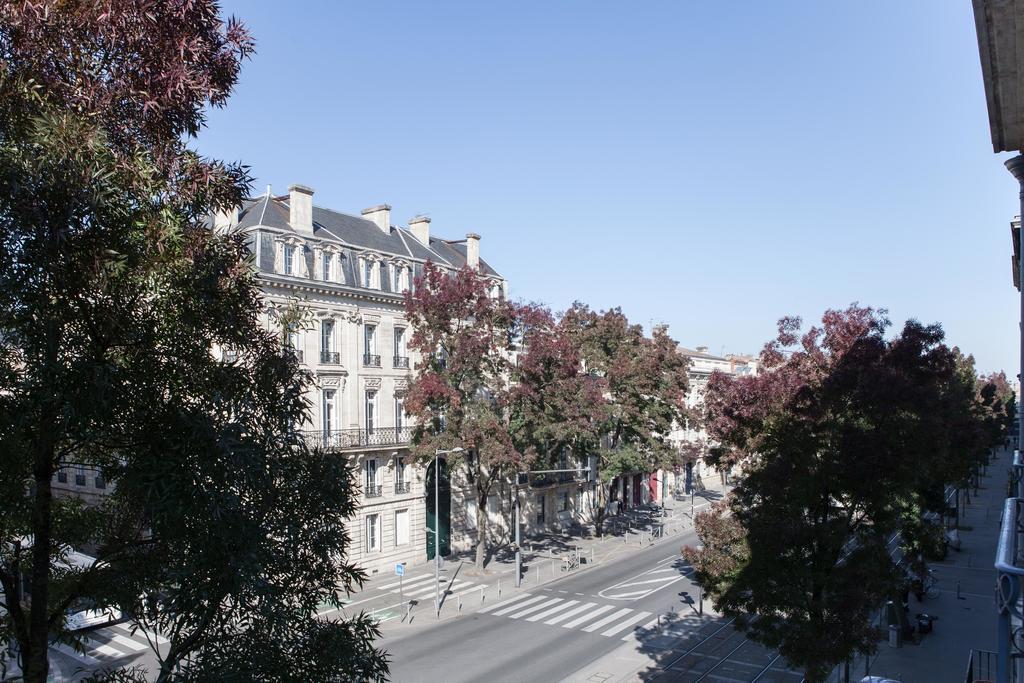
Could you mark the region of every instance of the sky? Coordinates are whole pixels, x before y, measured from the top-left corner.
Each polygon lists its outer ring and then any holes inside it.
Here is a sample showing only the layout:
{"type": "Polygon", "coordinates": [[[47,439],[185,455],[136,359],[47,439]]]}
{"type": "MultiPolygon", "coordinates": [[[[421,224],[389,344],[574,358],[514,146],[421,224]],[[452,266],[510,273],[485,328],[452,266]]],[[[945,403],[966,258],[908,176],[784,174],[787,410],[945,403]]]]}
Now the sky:
{"type": "Polygon", "coordinates": [[[451,239],[481,234],[481,256],[509,280],[512,297],[563,309],[578,299],[599,310],[619,306],[635,323],[668,323],[670,334],[687,347],[706,346],[714,353],[756,353],[774,334],[779,317],[798,314],[808,323],[853,302],[886,309],[897,328],[908,318],[943,324],[949,342],[976,356],[978,370],[1017,373],[1019,301],[1012,285],[1010,219],[1019,212],[1018,185],[992,150],[971,4],[965,0],[731,1],[393,2],[224,0],[222,10],[243,20],[257,39],[257,53],[243,67],[238,87],[225,108],[213,111],[195,146],[205,154],[251,166],[257,195],[269,184],[280,195],[294,182],[315,188],[315,204],[356,215],[366,207],[388,202],[397,226],[418,214],[430,215],[432,234],[451,239]]]}

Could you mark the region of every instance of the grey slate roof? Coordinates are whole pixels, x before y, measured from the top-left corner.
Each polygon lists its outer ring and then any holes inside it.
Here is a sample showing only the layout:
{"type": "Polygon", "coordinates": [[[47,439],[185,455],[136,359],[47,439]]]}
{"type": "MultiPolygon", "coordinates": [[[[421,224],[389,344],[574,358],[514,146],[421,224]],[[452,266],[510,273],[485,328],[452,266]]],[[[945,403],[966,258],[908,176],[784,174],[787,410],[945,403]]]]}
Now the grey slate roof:
{"type": "MultiPolygon", "coordinates": [[[[313,236],[318,239],[370,250],[376,252],[461,268],[466,262],[465,243],[453,243],[431,236],[429,248],[418,241],[408,229],[392,226],[386,235],[373,221],[320,207],[313,206],[313,236]]],[[[239,229],[263,226],[289,232],[294,232],[289,223],[289,205],[286,197],[264,197],[245,200],[239,212],[239,229]]],[[[481,258],[481,274],[500,277],[501,276],[481,258]]]]}

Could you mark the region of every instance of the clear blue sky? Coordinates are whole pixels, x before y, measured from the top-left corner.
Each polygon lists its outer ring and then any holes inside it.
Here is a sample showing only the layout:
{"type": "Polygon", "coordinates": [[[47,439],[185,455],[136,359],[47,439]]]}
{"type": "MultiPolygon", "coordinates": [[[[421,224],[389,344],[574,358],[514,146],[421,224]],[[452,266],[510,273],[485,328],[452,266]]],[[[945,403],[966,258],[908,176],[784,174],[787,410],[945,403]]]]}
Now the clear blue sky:
{"type": "Polygon", "coordinates": [[[733,352],[757,352],[785,313],[816,320],[824,309],[856,302],[887,308],[897,324],[910,317],[943,323],[950,341],[975,354],[980,369],[1016,372],[1018,312],[1011,280],[1009,219],[1018,211],[1016,183],[991,149],[973,20],[968,0],[713,2],[648,1],[482,2],[233,2],[223,7],[249,24],[259,46],[226,110],[214,112],[197,145],[204,153],[252,165],[259,193],[268,182],[281,194],[294,181],[315,187],[315,203],[348,212],[387,201],[398,225],[419,212],[432,216],[432,232],[452,239],[479,232],[482,256],[510,280],[513,296],[563,308],[578,298],[599,309],[618,305],[638,323],[664,322],[683,344],[733,352]]]}

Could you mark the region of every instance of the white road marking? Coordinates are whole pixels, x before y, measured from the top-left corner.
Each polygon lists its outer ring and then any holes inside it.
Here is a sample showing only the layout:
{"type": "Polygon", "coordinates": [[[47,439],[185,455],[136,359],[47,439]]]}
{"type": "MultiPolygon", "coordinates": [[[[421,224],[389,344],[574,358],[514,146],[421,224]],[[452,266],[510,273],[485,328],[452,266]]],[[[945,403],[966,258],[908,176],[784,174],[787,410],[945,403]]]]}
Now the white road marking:
{"type": "Polygon", "coordinates": [[[424,576],[397,581],[379,586],[370,586],[369,589],[371,590],[375,589],[384,590],[400,587],[400,584],[403,588],[415,585],[415,584],[430,580],[434,578],[432,575],[424,575],[424,576]]]}
{"type": "Polygon", "coordinates": [[[668,572],[678,571],[676,567],[667,567],[669,568],[658,569],[651,572],[649,573],[654,574],[668,572]]]}
{"type": "Polygon", "coordinates": [[[548,607],[563,600],[560,598],[554,598],[544,602],[537,604],[519,612],[507,615],[512,619],[515,619],[548,607]]]}
{"type": "Polygon", "coordinates": [[[529,617],[526,621],[531,622],[535,622],[546,618],[556,613],[579,603],[575,600],[569,600],[548,610],[529,617]]]}
{"type": "Polygon", "coordinates": [[[110,634],[112,640],[116,642],[120,645],[136,651],[141,651],[149,649],[148,646],[125,636],[118,634],[114,634],[110,634]]]}
{"type": "Polygon", "coordinates": [[[617,593],[613,595],[601,596],[610,599],[614,599],[618,600],[623,599],[633,599],[633,596],[640,597],[647,595],[650,591],[648,588],[634,591],[622,593],[617,593]]]}
{"type": "Polygon", "coordinates": [[[584,603],[584,604],[571,610],[546,621],[544,623],[548,625],[555,625],[566,619],[581,613],[595,606],[595,603],[584,603]]]}
{"type": "Polygon", "coordinates": [[[52,648],[87,664],[91,666],[99,664],[99,660],[87,654],[79,652],[69,645],[64,643],[57,643],[50,646],[52,648]]]}
{"type": "Polygon", "coordinates": [[[527,593],[523,593],[510,598],[484,607],[477,611],[481,613],[484,613],[512,604],[530,596],[531,594],[527,593]]]}
{"type": "Polygon", "coordinates": [[[688,577],[685,574],[674,577],[667,577],[657,581],[661,584],[642,591],[635,591],[619,592],[619,589],[638,584],[625,582],[603,590],[599,594],[600,597],[614,600],[637,600],[648,595],[671,585],[688,577]]]}
{"type": "Polygon", "coordinates": [[[618,611],[606,616],[583,629],[584,632],[593,632],[611,622],[621,618],[632,611],[630,608],[623,608],[618,611]]]}
{"type": "MultiPolygon", "coordinates": [[[[656,618],[639,627],[639,631],[648,631],[654,628],[660,624],[660,617],[656,617],[656,618]]],[[[637,640],[637,635],[636,631],[632,631],[621,638],[621,640],[626,641],[633,640],[637,640]]]]}
{"type": "MultiPolygon", "coordinates": [[[[158,634],[150,633],[141,629],[135,629],[134,632],[149,635],[150,640],[154,640],[159,644],[169,644],[170,641],[166,638],[158,634]]],[[[134,635],[131,626],[126,624],[115,624],[113,627],[131,636],[134,635]]]]}
{"type": "Polygon", "coordinates": [[[601,633],[602,636],[609,637],[634,624],[644,618],[650,616],[650,612],[639,612],[622,621],[606,630],[601,633]]]}
{"type": "Polygon", "coordinates": [[[618,585],[619,588],[625,588],[635,586],[665,582],[669,579],[665,577],[661,577],[659,578],[650,579],[639,581],[635,581],[618,585]]]}
{"type": "Polygon", "coordinates": [[[105,656],[115,658],[124,656],[124,653],[108,645],[100,643],[96,643],[95,647],[92,647],[89,651],[90,654],[98,653],[105,656]]]}
{"type": "Polygon", "coordinates": [[[499,616],[514,612],[527,605],[532,604],[545,599],[546,596],[535,596],[526,600],[519,602],[512,606],[503,608],[492,613],[496,616],[499,616]]]}
{"type": "Polygon", "coordinates": [[[603,605],[587,613],[580,617],[562,625],[563,628],[573,628],[596,617],[613,608],[611,605],[603,605]]]}

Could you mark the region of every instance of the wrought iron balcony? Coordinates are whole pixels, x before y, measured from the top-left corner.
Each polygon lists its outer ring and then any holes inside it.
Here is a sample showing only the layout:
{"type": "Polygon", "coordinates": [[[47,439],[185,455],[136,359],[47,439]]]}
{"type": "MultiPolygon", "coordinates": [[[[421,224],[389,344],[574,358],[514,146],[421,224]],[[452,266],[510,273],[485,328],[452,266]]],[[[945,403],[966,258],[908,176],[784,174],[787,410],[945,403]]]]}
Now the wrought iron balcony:
{"type": "Polygon", "coordinates": [[[363,354],[363,365],[367,367],[381,367],[381,360],[380,355],[370,354],[363,354]]]}
{"type": "Polygon", "coordinates": [[[404,356],[393,356],[393,368],[405,369],[409,368],[409,358],[404,356]]]}
{"type": "Polygon", "coordinates": [[[410,492],[410,482],[405,481],[403,482],[396,482],[394,488],[396,494],[406,494],[410,492]]]}
{"type": "Polygon", "coordinates": [[[299,362],[302,363],[304,360],[304,354],[302,350],[286,346],[282,349],[282,353],[286,355],[290,354],[293,357],[299,362]]]}
{"type": "Polygon", "coordinates": [[[335,450],[370,447],[381,447],[405,445],[410,443],[412,432],[412,427],[394,428],[352,429],[324,431],[316,430],[303,431],[303,434],[310,446],[318,446],[326,450],[335,450]]]}
{"type": "Polygon", "coordinates": [[[378,484],[366,484],[364,492],[365,497],[370,498],[382,497],[382,485],[378,484]]]}
{"type": "Polygon", "coordinates": [[[335,351],[321,351],[321,356],[320,360],[321,364],[340,364],[340,353],[335,351]]]}

